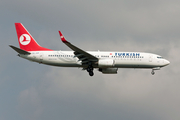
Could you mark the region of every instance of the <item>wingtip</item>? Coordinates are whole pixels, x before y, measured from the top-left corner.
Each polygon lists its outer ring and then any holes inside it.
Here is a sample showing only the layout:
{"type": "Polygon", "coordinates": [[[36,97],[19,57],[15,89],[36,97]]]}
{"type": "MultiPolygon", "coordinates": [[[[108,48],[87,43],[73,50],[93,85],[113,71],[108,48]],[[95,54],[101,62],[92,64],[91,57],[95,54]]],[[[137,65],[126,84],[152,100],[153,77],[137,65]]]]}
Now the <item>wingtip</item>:
{"type": "Polygon", "coordinates": [[[69,42],[67,41],[66,40],[61,32],[62,31],[59,31],[60,37],[63,43],[64,42],[69,42]]]}

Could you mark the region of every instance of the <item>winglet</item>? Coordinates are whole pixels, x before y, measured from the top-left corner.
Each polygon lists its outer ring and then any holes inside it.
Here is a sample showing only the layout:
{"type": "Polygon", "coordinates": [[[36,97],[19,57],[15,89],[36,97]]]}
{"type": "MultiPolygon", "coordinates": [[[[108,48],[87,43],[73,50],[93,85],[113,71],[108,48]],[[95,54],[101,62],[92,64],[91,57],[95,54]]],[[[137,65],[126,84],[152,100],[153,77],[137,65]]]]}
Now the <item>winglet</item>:
{"type": "Polygon", "coordinates": [[[61,32],[62,31],[59,31],[60,37],[62,41],[62,42],[67,43],[69,42],[67,41],[66,40],[61,32]]]}

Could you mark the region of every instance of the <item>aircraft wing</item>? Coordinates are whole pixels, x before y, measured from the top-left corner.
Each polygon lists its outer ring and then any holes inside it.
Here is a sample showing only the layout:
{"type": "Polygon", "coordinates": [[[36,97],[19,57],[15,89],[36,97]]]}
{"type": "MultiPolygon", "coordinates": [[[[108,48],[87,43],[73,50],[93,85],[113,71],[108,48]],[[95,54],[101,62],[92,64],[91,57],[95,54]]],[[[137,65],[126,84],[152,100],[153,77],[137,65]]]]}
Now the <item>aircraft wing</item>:
{"type": "Polygon", "coordinates": [[[60,30],[59,32],[60,36],[63,43],[64,43],[70,48],[74,51],[75,57],[78,57],[79,61],[82,61],[82,65],[84,63],[92,62],[94,62],[98,61],[98,58],[83,50],[75,46],[66,40],[62,34],[60,30]]]}

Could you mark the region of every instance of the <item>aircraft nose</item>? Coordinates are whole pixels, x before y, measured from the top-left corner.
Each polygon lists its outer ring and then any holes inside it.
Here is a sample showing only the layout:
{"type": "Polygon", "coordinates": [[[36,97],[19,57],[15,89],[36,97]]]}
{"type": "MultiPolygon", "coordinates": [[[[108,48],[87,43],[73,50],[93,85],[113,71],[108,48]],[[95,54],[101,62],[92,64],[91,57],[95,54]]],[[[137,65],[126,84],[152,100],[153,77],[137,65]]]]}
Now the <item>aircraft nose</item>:
{"type": "Polygon", "coordinates": [[[167,65],[171,64],[170,63],[168,60],[164,60],[164,64],[167,65]]]}

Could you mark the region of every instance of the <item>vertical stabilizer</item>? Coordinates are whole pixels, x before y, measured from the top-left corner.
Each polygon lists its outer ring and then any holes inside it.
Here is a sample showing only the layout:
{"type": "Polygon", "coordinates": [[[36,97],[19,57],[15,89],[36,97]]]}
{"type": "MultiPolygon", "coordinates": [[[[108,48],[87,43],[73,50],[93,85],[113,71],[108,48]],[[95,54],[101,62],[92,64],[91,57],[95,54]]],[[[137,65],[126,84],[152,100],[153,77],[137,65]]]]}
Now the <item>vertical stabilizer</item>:
{"type": "Polygon", "coordinates": [[[53,51],[50,49],[48,49],[40,46],[31,35],[21,23],[15,23],[16,30],[18,39],[19,45],[22,50],[29,51],[53,51]]]}

